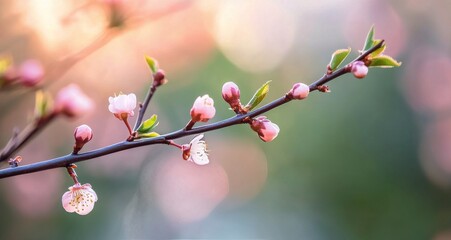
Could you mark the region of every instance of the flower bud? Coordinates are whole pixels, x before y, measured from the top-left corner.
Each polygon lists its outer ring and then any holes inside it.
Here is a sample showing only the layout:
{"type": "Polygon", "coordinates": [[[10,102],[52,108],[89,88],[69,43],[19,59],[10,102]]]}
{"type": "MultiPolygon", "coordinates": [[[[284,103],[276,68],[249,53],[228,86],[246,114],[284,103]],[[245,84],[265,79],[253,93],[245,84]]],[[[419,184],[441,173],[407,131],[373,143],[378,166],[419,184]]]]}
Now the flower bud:
{"type": "Polygon", "coordinates": [[[158,69],[156,73],[154,75],[154,84],[156,87],[166,84],[168,80],[166,79],[166,75],[164,71],[165,70],[159,69],[158,69]]]}
{"type": "Polygon", "coordinates": [[[222,96],[225,101],[230,104],[231,108],[235,110],[240,108],[241,107],[240,98],[240,91],[238,86],[233,82],[228,82],[224,84],[222,88],[222,96]]]}
{"type": "Polygon", "coordinates": [[[12,60],[8,57],[4,57],[0,56],[0,85],[3,85],[10,84],[17,80],[18,79],[17,74],[17,70],[15,66],[13,65],[12,60]]]}
{"type": "Polygon", "coordinates": [[[118,96],[113,97],[109,97],[109,111],[114,114],[114,116],[120,120],[123,120],[128,118],[128,116],[134,116],[134,110],[136,107],[136,95],[132,93],[127,95],[123,94],[119,94],[118,96]]]}
{"type": "Polygon", "coordinates": [[[289,92],[288,94],[294,99],[296,99],[300,100],[306,98],[309,94],[310,91],[309,86],[303,83],[295,83],[292,88],[289,92]]]}
{"type": "Polygon", "coordinates": [[[43,78],[44,74],[44,70],[42,66],[39,61],[31,59],[24,62],[20,65],[19,72],[20,82],[24,85],[29,87],[37,85],[43,78]]]}
{"type": "Polygon", "coordinates": [[[190,114],[193,122],[199,122],[197,121],[205,122],[214,117],[216,111],[214,106],[214,102],[212,98],[211,98],[207,95],[203,95],[205,96],[199,97],[194,102],[193,106],[190,111],[190,114]]]}
{"type": "Polygon", "coordinates": [[[254,131],[258,133],[259,137],[265,142],[269,142],[273,140],[277,137],[280,130],[280,129],[277,125],[273,123],[268,119],[264,116],[259,116],[259,117],[252,119],[251,126],[251,127],[254,131]]]}
{"type": "Polygon", "coordinates": [[[62,113],[69,117],[76,117],[81,115],[92,110],[94,105],[91,99],[82,92],[78,85],[74,84],[70,84],[64,88],[59,91],[56,98],[55,107],[55,111],[62,113]]]}
{"type": "Polygon", "coordinates": [[[87,125],[84,124],[77,127],[74,132],[75,144],[74,149],[74,153],[78,153],[79,150],[88,142],[92,139],[93,135],[92,129],[87,125]]]}
{"type": "Polygon", "coordinates": [[[365,77],[366,76],[368,72],[368,68],[365,64],[365,63],[361,61],[357,61],[353,63],[352,62],[351,71],[355,77],[360,79],[365,77]]]}

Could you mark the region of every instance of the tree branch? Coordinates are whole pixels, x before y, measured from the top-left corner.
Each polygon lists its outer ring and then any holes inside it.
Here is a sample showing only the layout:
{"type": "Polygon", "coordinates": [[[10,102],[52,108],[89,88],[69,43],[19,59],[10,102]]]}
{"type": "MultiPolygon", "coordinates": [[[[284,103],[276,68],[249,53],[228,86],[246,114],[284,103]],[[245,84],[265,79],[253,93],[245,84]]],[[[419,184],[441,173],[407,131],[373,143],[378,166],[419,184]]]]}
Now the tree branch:
{"type": "Polygon", "coordinates": [[[11,156],[13,154],[22,147],[29,141],[37,134],[41,131],[50,123],[54,120],[57,115],[55,114],[50,114],[50,115],[41,119],[38,119],[34,121],[29,125],[21,132],[18,134],[14,134],[0,153],[0,162],[8,160],[11,156]]]}
{"type": "Polygon", "coordinates": [[[144,101],[141,105],[140,103],[140,107],[137,119],[133,128],[133,131],[136,131],[139,127],[142,122],[144,115],[153,96],[157,88],[157,86],[153,80],[152,84],[147,93],[144,101]]]}
{"type": "MultiPolygon", "coordinates": [[[[177,131],[159,136],[154,138],[139,140],[131,142],[127,141],[120,142],[112,145],[88,152],[76,155],[72,154],[48,160],[26,165],[0,170],[0,179],[13,176],[42,171],[62,167],[66,167],[73,163],[79,162],[103,156],[117,152],[129,149],[156,144],[167,144],[169,140],[175,139],[191,135],[215,130],[239,124],[245,123],[247,119],[252,118],[271,110],[292,100],[288,96],[283,96],[257,109],[244,114],[239,114],[224,120],[187,130],[181,129],[177,131]]],[[[321,86],[330,81],[350,72],[350,65],[356,61],[362,61],[370,54],[381,47],[385,41],[381,41],[380,43],[374,46],[365,52],[345,66],[330,74],[325,75],[310,85],[310,92],[317,90],[319,86],[321,86]]]]}

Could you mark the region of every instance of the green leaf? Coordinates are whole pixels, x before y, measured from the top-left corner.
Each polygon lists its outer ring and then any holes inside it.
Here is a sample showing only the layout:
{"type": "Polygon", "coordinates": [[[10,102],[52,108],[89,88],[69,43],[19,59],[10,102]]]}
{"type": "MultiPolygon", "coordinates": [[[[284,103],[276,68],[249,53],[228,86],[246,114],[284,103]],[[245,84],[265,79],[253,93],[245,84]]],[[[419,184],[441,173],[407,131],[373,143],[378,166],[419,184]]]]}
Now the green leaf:
{"type": "MultiPolygon", "coordinates": [[[[386,44],[382,44],[382,46],[370,54],[370,57],[378,57],[376,56],[380,55],[384,52],[386,48],[386,44]]],[[[377,39],[379,40],[374,40],[373,45],[374,46],[380,43],[383,40],[377,39]]]]}
{"type": "Polygon", "coordinates": [[[340,65],[347,57],[351,51],[351,48],[347,48],[349,49],[341,49],[337,50],[333,53],[330,61],[329,66],[332,71],[336,70],[340,65]]]}
{"type": "Polygon", "coordinates": [[[149,67],[152,72],[153,73],[155,74],[158,70],[158,64],[157,60],[148,56],[145,56],[146,61],[149,67]]]}
{"type": "Polygon", "coordinates": [[[365,51],[369,49],[373,46],[374,42],[374,35],[375,31],[374,29],[374,25],[373,25],[368,33],[366,38],[365,43],[363,50],[364,51],[365,51]]]}
{"type": "Polygon", "coordinates": [[[38,119],[42,118],[48,115],[53,109],[53,100],[50,94],[41,90],[40,90],[35,93],[35,111],[34,116],[38,119]]]}
{"type": "Polygon", "coordinates": [[[268,81],[260,87],[255,93],[251,99],[246,105],[245,108],[250,111],[251,110],[257,106],[258,104],[262,102],[262,101],[266,96],[269,91],[269,83],[272,81],[268,81]]]}
{"type": "Polygon", "coordinates": [[[11,59],[10,59],[7,57],[0,57],[0,75],[4,73],[11,67],[12,63],[11,59]]]}
{"type": "Polygon", "coordinates": [[[151,138],[160,136],[161,135],[156,132],[152,132],[148,133],[138,134],[138,137],[143,138],[151,138]]]}
{"type": "Polygon", "coordinates": [[[369,66],[370,67],[388,68],[397,67],[401,66],[402,63],[397,61],[391,57],[386,55],[381,55],[371,59],[371,62],[369,66]]]}
{"type": "Polygon", "coordinates": [[[142,123],[141,124],[137,130],[138,133],[147,133],[151,131],[159,124],[157,121],[157,115],[155,114],[154,113],[151,117],[142,123]]]}

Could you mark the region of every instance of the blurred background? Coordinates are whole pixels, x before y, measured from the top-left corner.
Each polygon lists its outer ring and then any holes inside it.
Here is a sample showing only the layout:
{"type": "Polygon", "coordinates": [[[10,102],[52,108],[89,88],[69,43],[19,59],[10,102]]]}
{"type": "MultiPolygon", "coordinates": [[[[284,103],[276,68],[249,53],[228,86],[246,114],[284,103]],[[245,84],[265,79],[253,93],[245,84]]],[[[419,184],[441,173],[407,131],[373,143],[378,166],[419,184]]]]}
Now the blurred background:
{"type": "MultiPolygon", "coordinates": [[[[216,0],[171,1],[117,0],[89,1],[26,0],[16,1],[0,0],[0,56],[9,59],[17,66],[31,59],[41,64],[46,74],[38,85],[55,95],[62,87],[76,82],[95,103],[95,110],[78,119],[59,118],[19,152],[25,164],[45,160],[70,153],[73,143],[73,129],[80,124],[88,124],[94,129],[94,138],[82,151],[88,151],[123,140],[127,135],[126,129],[108,110],[108,97],[120,92],[137,94],[142,100],[150,83],[150,74],[143,55],[156,57],[170,82],[158,90],[146,114],[158,114],[160,123],[156,131],[165,133],[182,128],[189,119],[189,111],[196,96],[208,94],[214,99],[217,112],[213,122],[233,115],[221,97],[221,85],[232,80],[240,86],[242,101],[246,102],[260,85],[272,79],[271,89],[265,103],[286,93],[295,82],[311,83],[322,75],[333,51],[350,46],[355,56],[362,46],[369,28],[374,24],[377,37],[387,40],[388,54],[403,62],[400,69],[373,69],[365,79],[358,80],[348,75],[330,83],[332,94],[312,93],[308,99],[288,104],[265,114],[281,128],[279,136],[272,143],[265,143],[246,125],[232,127],[206,134],[211,164],[201,167],[182,161],[180,150],[166,146],[143,147],[79,163],[77,172],[82,183],[91,183],[99,198],[92,213],[85,216],[67,213],[61,206],[61,196],[73,183],[63,168],[0,180],[0,239],[177,239],[181,238],[260,239],[451,239],[451,33],[449,29],[451,2],[446,0],[427,1],[405,0],[303,0],[216,0]]],[[[24,128],[33,113],[35,87],[18,86],[0,91],[1,126],[0,145],[6,144],[14,127],[24,128]]],[[[191,141],[189,137],[176,142],[182,144],[191,141]]]]}

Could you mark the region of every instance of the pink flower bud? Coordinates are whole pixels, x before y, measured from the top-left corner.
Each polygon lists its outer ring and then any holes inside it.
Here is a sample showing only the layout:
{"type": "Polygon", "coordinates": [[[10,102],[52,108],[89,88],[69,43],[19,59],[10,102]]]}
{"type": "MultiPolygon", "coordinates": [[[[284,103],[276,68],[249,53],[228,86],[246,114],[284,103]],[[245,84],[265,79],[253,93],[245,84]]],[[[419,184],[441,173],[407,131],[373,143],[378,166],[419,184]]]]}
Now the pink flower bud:
{"type": "Polygon", "coordinates": [[[231,108],[235,110],[235,109],[239,109],[241,107],[240,98],[240,91],[238,86],[233,82],[228,82],[224,84],[222,88],[222,96],[225,101],[230,104],[231,108]]]}
{"type": "Polygon", "coordinates": [[[253,119],[251,123],[251,127],[254,131],[258,133],[259,137],[265,142],[269,142],[273,140],[277,137],[280,130],[280,129],[277,125],[273,123],[268,119],[264,116],[260,116],[258,117],[253,119]]]}
{"type": "Polygon", "coordinates": [[[93,210],[95,203],[98,199],[95,192],[90,184],[85,184],[81,185],[79,182],[68,188],[69,190],[62,195],[62,205],[65,210],[70,213],[75,212],[80,215],[85,215],[89,213],[93,210]]]}
{"type": "Polygon", "coordinates": [[[292,88],[289,92],[289,94],[293,99],[297,99],[300,100],[306,98],[309,94],[310,91],[309,86],[303,83],[295,83],[292,88]]]}
{"type": "Polygon", "coordinates": [[[214,117],[216,111],[214,106],[214,102],[212,98],[211,98],[207,95],[203,95],[205,96],[199,97],[197,98],[194,103],[192,109],[191,107],[190,113],[193,122],[199,122],[197,121],[205,122],[214,117]]]}
{"type": "Polygon", "coordinates": [[[355,77],[360,79],[365,77],[366,76],[368,72],[368,68],[365,64],[365,63],[361,61],[357,61],[353,63],[351,67],[351,71],[355,77]]]}
{"type": "Polygon", "coordinates": [[[87,125],[84,124],[77,127],[74,132],[75,144],[74,149],[74,153],[78,153],[79,150],[88,142],[92,139],[93,135],[92,129],[87,125]]]}
{"type": "Polygon", "coordinates": [[[56,99],[55,107],[55,111],[60,112],[64,114],[69,117],[76,117],[81,115],[92,110],[94,105],[91,99],[82,92],[78,85],[74,84],[70,84],[58,92],[56,99]]]}
{"type": "Polygon", "coordinates": [[[158,69],[156,73],[154,75],[154,85],[158,87],[159,86],[166,84],[169,81],[166,79],[166,75],[164,71],[165,70],[159,69],[158,69]]]}
{"type": "Polygon", "coordinates": [[[34,86],[38,84],[42,79],[44,75],[44,70],[42,66],[39,61],[31,59],[24,62],[20,65],[19,72],[20,81],[23,85],[28,86],[34,86]]]}
{"type": "Polygon", "coordinates": [[[113,97],[109,97],[109,111],[114,114],[114,116],[121,120],[127,119],[128,116],[134,116],[134,110],[136,107],[136,95],[132,93],[127,95],[123,94],[119,94],[118,96],[113,97]]]}

